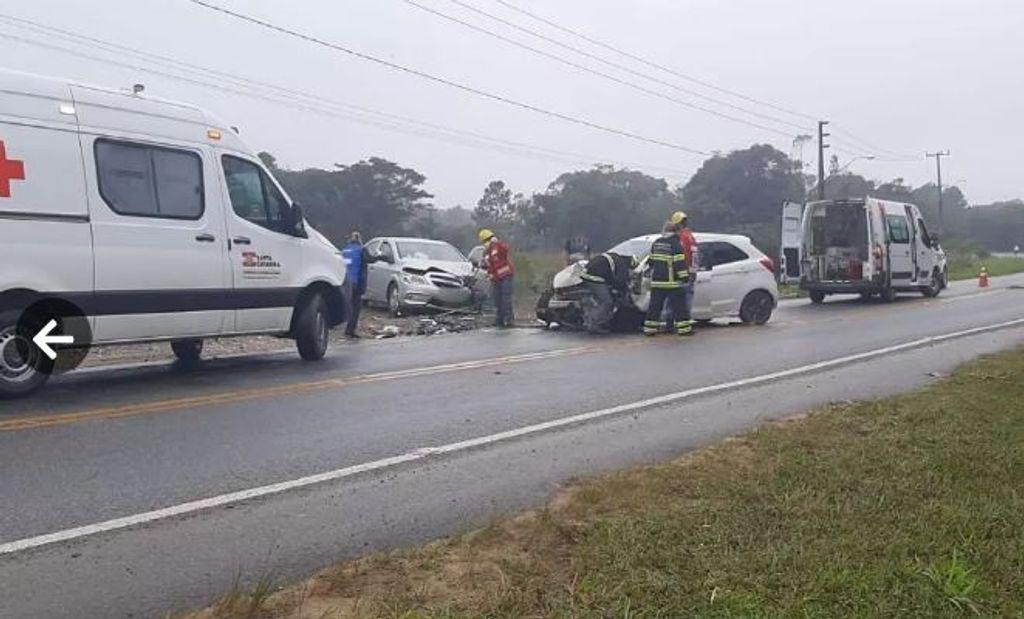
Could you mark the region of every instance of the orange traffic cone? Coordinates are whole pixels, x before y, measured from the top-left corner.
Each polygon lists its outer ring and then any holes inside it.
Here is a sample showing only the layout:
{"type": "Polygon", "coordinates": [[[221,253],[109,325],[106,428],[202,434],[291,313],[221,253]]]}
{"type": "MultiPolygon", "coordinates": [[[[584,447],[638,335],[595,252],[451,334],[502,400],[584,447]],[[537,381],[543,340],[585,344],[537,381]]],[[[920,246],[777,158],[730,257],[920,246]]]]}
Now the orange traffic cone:
{"type": "Polygon", "coordinates": [[[979,287],[986,288],[984,287],[989,287],[989,278],[987,268],[983,266],[980,271],[978,283],[979,287]]]}

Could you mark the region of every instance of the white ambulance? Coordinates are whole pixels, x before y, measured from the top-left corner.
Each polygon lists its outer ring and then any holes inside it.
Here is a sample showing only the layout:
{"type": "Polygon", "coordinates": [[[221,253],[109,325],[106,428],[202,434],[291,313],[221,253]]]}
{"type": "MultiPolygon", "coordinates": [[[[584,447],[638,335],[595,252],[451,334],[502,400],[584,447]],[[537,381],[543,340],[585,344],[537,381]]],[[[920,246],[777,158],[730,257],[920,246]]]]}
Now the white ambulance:
{"type": "Polygon", "coordinates": [[[306,223],[301,211],[231,128],[197,107],[149,98],[138,86],[130,92],[104,89],[0,69],[0,398],[26,395],[42,385],[64,356],[73,357],[88,345],[166,340],[182,361],[196,361],[205,338],[247,334],[274,334],[295,338],[302,359],[317,360],[325,355],[329,328],[345,320],[344,265],[336,248],[306,223]],[[75,329],[63,323],[77,320],[75,329]]]}
{"type": "Polygon", "coordinates": [[[945,254],[936,235],[930,232],[920,211],[916,205],[867,197],[862,199],[825,200],[808,203],[801,214],[799,204],[787,203],[783,206],[782,248],[783,258],[782,276],[784,281],[798,280],[814,303],[821,303],[830,294],[857,293],[866,298],[876,295],[891,302],[898,292],[918,292],[930,297],[936,296],[947,286],[948,272],[945,254]]]}

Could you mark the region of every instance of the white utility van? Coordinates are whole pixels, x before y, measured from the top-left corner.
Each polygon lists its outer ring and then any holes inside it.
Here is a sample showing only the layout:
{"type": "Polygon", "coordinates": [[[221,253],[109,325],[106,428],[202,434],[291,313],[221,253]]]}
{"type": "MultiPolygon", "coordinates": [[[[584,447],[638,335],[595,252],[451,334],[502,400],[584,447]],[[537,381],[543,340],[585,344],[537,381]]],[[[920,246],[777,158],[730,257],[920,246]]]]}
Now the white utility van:
{"type": "MultiPolygon", "coordinates": [[[[80,314],[91,332],[91,342],[74,342],[80,345],[169,340],[176,355],[187,362],[199,358],[203,338],[248,334],[274,334],[295,338],[301,358],[314,361],[325,356],[329,328],[345,320],[344,265],[336,248],[306,223],[298,205],[294,204],[256,156],[240,140],[233,129],[196,107],[153,99],[138,92],[109,90],[15,72],[0,72],[0,397],[22,396],[43,385],[52,366],[23,324],[47,324],[50,315],[23,321],[27,308],[68,308],[55,313],[80,314]]],[[[67,316],[55,315],[57,334],[67,316]]]]}
{"type": "Polygon", "coordinates": [[[887,301],[893,301],[897,292],[916,291],[928,296],[937,296],[946,286],[948,275],[945,255],[936,236],[930,233],[918,208],[911,204],[868,198],[861,199],[831,200],[809,202],[803,210],[802,223],[799,227],[791,225],[795,215],[793,203],[784,204],[782,252],[785,257],[784,276],[799,276],[800,286],[808,291],[813,302],[820,303],[831,293],[858,293],[866,298],[877,294],[887,301]],[[799,273],[792,268],[794,259],[799,261],[799,273]]]}

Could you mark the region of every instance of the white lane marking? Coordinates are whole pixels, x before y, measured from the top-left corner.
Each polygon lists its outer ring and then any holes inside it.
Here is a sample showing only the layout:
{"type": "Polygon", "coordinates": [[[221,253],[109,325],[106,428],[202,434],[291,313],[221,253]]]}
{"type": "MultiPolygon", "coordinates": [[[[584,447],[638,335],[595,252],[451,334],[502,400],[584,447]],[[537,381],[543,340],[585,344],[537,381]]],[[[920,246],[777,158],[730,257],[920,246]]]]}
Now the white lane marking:
{"type": "Polygon", "coordinates": [[[220,495],[151,511],[0,544],[0,556],[117,530],[242,502],[397,466],[435,456],[455,453],[623,414],[677,402],[682,400],[786,379],[956,339],[1024,325],[1024,318],[1013,320],[914,340],[900,344],[805,365],[785,370],[673,393],[644,400],[571,416],[435,447],[423,447],[400,455],[277,483],[220,495]]]}

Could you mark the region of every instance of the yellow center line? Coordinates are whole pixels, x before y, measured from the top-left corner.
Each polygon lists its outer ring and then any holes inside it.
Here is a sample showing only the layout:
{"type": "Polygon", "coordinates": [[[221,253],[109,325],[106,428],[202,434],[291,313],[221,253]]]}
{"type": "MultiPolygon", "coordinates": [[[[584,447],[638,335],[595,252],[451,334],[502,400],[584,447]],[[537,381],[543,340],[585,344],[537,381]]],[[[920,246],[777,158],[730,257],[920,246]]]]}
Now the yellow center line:
{"type": "Polygon", "coordinates": [[[609,344],[584,346],[440,365],[347,377],[342,376],[320,380],[243,390],[229,391],[198,396],[154,401],[43,416],[26,416],[0,421],[0,432],[9,432],[68,425],[92,421],[107,420],[157,413],[251,401],[259,399],[298,395],[312,392],[440,374],[579,355],[635,346],[644,342],[638,341],[609,344]]]}

